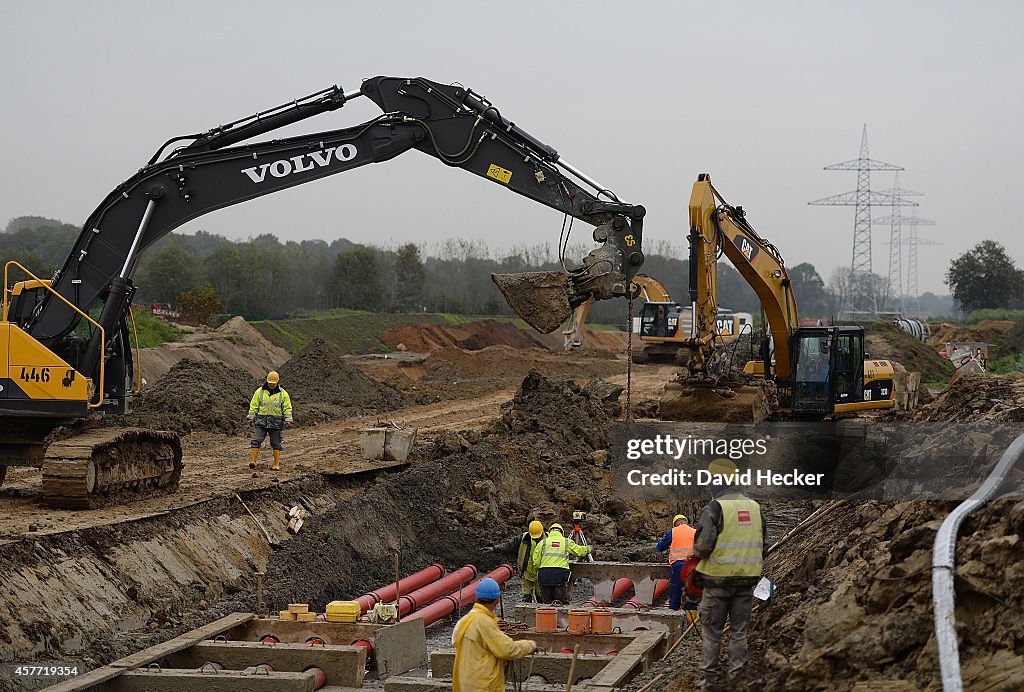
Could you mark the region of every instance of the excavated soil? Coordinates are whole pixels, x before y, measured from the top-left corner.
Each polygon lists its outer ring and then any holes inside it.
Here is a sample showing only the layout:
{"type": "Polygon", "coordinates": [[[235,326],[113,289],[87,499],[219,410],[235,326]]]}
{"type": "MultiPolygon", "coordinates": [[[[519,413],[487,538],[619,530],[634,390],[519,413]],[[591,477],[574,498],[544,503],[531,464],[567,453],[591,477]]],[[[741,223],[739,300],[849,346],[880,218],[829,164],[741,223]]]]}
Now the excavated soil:
{"type": "MultiPolygon", "coordinates": [[[[449,348],[458,348],[471,351],[502,345],[520,349],[542,349],[556,351],[563,351],[563,337],[558,333],[542,334],[535,331],[522,329],[509,322],[501,322],[494,320],[484,320],[450,327],[427,324],[409,324],[386,330],[381,335],[380,340],[394,349],[418,353],[427,353],[449,348]]],[[[583,347],[585,351],[604,350],[623,353],[627,343],[627,333],[618,331],[584,328],[583,333],[583,347]]]]}
{"type": "Polygon", "coordinates": [[[937,350],[928,344],[922,342],[891,324],[880,322],[868,325],[865,338],[865,352],[873,359],[891,360],[897,362],[910,372],[921,372],[922,382],[947,382],[955,370],[950,362],[938,354],[937,350]]]}
{"type": "Polygon", "coordinates": [[[182,434],[198,431],[208,431],[232,435],[248,430],[246,418],[250,400],[259,382],[249,372],[220,363],[185,359],[176,362],[164,376],[145,389],[136,412],[126,417],[126,424],[174,431],[182,434]]]}
{"type": "Polygon", "coordinates": [[[1020,352],[1024,346],[1024,322],[1016,322],[1009,320],[983,320],[974,325],[964,326],[945,322],[932,327],[928,343],[936,350],[943,350],[947,342],[981,342],[990,344],[989,359],[996,359],[1012,353],[1020,352]]]}
{"type": "Polygon", "coordinates": [[[340,354],[321,339],[315,339],[280,367],[281,386],[287,390],[292,400],[296,423],[302,424],[320,423],[336,419],[383,413],[404,407],[408,404],[399,391],[387,384],[374,380],[341,358],[340,354]]]}
{"type": "Polygon", "coordinates": [[[967,375],[956,381],[932,402],[913,413],[913,420],[933,422],[941,421],[974,422],[985,421],[1024,422],[1024,373],[1014,373],[1003,375],[988,373],[967,375]]]}
{"type": "Polygon", "coordinates": [[[272,343],[240,316],[231,319],[215,330],[201,328],[177,341],[166,343],[156,347],[142,350],[140,356],[142,376],[152,385],[179,361],[186,359],[223,364],[246,371],[256,378],[262,379],[268,371],[277,368],[288,359],[288,352],[272,343]]]}

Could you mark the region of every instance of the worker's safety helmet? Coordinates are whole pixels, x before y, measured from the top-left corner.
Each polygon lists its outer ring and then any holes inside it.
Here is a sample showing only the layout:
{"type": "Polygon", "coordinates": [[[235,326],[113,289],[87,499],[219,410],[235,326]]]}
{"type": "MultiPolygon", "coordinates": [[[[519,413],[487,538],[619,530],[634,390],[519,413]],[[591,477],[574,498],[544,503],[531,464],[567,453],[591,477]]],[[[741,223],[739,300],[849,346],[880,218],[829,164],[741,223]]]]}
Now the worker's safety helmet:
{"type": "Polygon", "coordinates": [[[266,377],[267,384],[278,384],[280,380],[280,374],[276,371],[269,371],[266,377]]]}
{"type": "Polygon", "coordinates": [[[529,525],[529,535],[534,539],[540,538],[543,534],[543,526],[541,522],[536,520],[532,520],[529,525]]]}
{"type": "Polygon", "coordinates": [[[492,578],[488,577],[481,580],[477,585],[475,590],[476,600],[491,601],[497,600],[500,596],[500,585],[492,578]]]}
{"type": "Polygon", "coordinates": [[[673,517],[672,523],[674,527],[680,520],[687,524],[688,521],[686,516],[682,514],[678,514],[673,517]]]}
{"type": "Polygon", "coordinates": [[[708,471],[713,474],[730,475],[737,473],[737,465],[729,459],[725,458],[717,458],[710,463],[708,467],[708,471]]]}
{"type": "Polygon", "coordinates": [[[563,528],[561,524],[557,523],[553,523],[548,529],[552,531],[557,530],[562,533],[563,529],[563,528]]]}

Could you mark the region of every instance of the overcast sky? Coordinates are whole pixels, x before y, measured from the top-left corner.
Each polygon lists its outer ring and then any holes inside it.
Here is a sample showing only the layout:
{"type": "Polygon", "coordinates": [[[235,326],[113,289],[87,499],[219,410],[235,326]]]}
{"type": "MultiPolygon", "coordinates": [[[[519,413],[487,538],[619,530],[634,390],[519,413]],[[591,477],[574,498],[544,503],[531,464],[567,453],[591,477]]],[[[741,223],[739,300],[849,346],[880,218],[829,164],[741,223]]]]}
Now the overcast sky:
{"type": "MultiPolygon", "coordinates": [[[[901,186],[924,193],[917,213],[938,223],[920,233],[944,245],[921,247],[921,291],[948,292],[941,280],[949,259],[985,238],[997,239],[1024,266],[1024,241],[1016,210],[1023,185],[1024,53],[1018,37],[1024,22],[1024,2],[905,2],[401,2],[62,2],[1,0],[0,57],[4,66],[0,172],[0,223],[17,215],[42,215],[80,224],[113,187],[136,171],[168,137],[202,130],[335,84],[355,90],[363,78],[384,74],[462,83],[491,98],[501,112],[629,201],[647,206],[646,240],[685,245],[687,199],[695,175],[707,170],[729,203],[745,206],[754,226],[781,249],[789,266],[809,260],[825,278],[851,261],[854,209],[810,207],[808,201],[856,188],[856,173],[822,171],[823,166],[857,157],[862,125],[867,123],[871,157],[903,166],[901,186]]],[[[338,238],[374,243],[418,242],[430,248],[449,235],[485,240],[492,247],[557,241],[562,215],[412,150],[396,160],[351,171],[207,215],[178,230],[187,233],[202,229],[239,239],[270,232],[283,239],[338,238]]],[[[302,125],[303,132],[358,124],[376,115],[374,104],[363,98],[302,125]]],[[[885,274],[888,264],[888,227],[874,226],[874,267],[885,274]]],[[[892,187],[892,173],[874,173],[873,189],[892,187]]]]}

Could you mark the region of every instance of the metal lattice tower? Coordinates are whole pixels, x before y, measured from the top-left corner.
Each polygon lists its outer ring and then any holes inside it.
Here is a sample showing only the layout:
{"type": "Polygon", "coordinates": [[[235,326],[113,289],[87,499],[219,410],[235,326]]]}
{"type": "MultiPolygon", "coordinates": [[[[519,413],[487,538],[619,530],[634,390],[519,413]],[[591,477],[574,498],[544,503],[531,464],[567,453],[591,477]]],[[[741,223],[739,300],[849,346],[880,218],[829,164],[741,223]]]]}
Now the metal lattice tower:
{"type": "Polygon", "coordinates": [[[878,310],[878,298],[873,280],[870,206],[916,206],[916,203],[893,199],[890,194],[870,190],[870,170],[901,171],[903,167],[871,159],[868,154],[866,123],[863,128],[859,158],[827,166],[823,170],[857,170],[857,187],[855,191],[832,196],[809,202],[808,205],[827,206],[855,206],[855,214],[851,280],[864,279],[867,292],[853,291],[850,296],[851,304],[844,307],[843,312],[876,315],[878,310]]]}
{"type": "MultiPolygon", "coordinates": [[[[872,222],[878,224],[890,223],[890,248],[887,291],[882,302],[884,311],[889,311],[896,307],[901,314],[905,314],[907,309],[902,278],[902,247],[903,243],[902,229],[905,219],[901,212],[902,206],[899,202],[904,198],[910,196],[923,196],[923,193],[902,189],[899,182],[899,172],[895,177],[894,187],[886,191],[894,200],[889,217],[873,218],[872,222]]],[[[916,261],[916,246],[912,252],[916,261]]]]}
{"type": "MultiPolygon", "coordinates": [[[[910,229],[907,237],[902,238],[901,245],[906,244],[908,248],[908,279],[907,298],[905,308],[911,312],[912,316],[920,316],[921,310],[920,305],[918,283],[918,245],[939,246],[943,243],[927,239],[920,239],[917,230],[918,225],[935,225],[934,221],[916,216],[916,210],[912,210],[912,216],[902,218],[902,224],[910,229]]],[[[891,217],[882,217],[873,219],[873,223],[891,223],[891,217]]]]}
{"type": "Polygon", "coordinates": [[[917,217],[915,209],[910,218],[904,220],[910,230],[908,252],[909,257],[908,266],[908,292],[915,315],[920,315],[920,305],[918,283],[918,244],[937,245],[942,243],[930,240],[919,241],[917,227],[923,225],[935,225],[935,221],[917,217]]]}

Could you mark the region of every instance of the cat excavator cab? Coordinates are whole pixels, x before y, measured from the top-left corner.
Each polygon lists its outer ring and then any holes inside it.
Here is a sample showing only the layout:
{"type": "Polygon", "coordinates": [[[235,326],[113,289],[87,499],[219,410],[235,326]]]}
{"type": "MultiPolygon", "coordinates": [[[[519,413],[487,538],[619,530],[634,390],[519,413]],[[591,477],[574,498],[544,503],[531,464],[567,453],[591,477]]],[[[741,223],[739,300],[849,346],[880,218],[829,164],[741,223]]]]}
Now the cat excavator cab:
{"type": "Polygon", "coordinates": [[[380,76],[366,79],[356,91],[333,86],[300,99],[199,133],[169,138],[142,168],[111,191],[90,216],[59,270],[49,279],[39,278],[13,259],[5,264],[0,346],[0,483],[8,465],[35,465],[43,468],[43,500],[54,507],[85,508],[104,504],[140,492],[172,492],[178,485],[182,467],[181,445],[176,435],[137,428],[97,427],[75,431],[75,422],[98,416],[128,413],[140,381],[129,337],[129,307],[137,289],[132,278],[141,254],[177,227],[211,211],[416,150],[591,225],[598,246],[578,263],[569,263],[565,272],[529,273],[493,277],[514,309],[539,330],[553,331],[584,301],[621,296],[643,261],[642,244],[643,206],[630,204],[510,120],[487,98],[459,84],[449,85],[424,79],[380,76]],[[251,141],[259,136],[338,109],[357,97],[374,101],[383,114],[359,125],[278,139],[251,141]]]}

